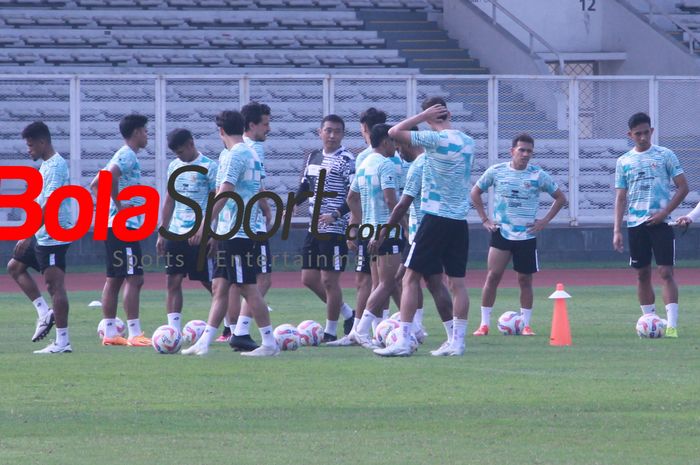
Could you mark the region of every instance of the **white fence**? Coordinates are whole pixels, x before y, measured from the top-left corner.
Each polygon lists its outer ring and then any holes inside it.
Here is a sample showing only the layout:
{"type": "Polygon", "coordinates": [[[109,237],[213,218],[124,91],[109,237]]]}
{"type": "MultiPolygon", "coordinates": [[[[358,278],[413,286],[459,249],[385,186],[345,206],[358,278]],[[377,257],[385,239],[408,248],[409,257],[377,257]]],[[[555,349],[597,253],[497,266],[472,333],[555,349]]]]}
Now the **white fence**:
{"type": "MultiPolygon", "coordinates": [[[[347,121],[345,146],[357,152],[365,147],[359,132],[359,113],[371,105],[386,110],[392,123],[418,111],[422,100],[435,94],[445,98],[453,114],[454,126],[473,136],[477,142],[477,154],[473,173],[475,180],[487,166],[508,159],[511,138],[522,131],[532,134],[537,141],[534,162],[551,172],[569,198],[569,205],[555,221],[570,224],[611,223],[614,197],[613,176],[616,158],[628,149],[627,120],[635,111],[649,112],[655,127],[654,141],[677,152],[689,178],[691,193],[680,208],[685,212],[700,199],[697,180],[700,122],[700,78],[619,76],[612,77],[415,75],[241,75],[219,76],[87,75],[0,75],[0,165],[30,164],[20,132],[31,121],[44,120],[53,132],[56,149],[70,161],[72,183],[85,186],[121,144],[117,123],[124,114],[136,111],[149,117],[150,142],[141,158],[143,182],[164,192],[166,167],[174,155],[167,150],[166,133],[179,126],[193,131],[199,151],[216,158],[221,149],[213,117],[222,109],[235,109],[253,99],[272,107],[272,130],[266,143],[268,179],[265,186],[281,195],[296,189],[306,152],[321,147],[316,130],[324,114],[337,113],[347,121]]],[[[0,224],[22,222],[21,210],[0,209],[0,224]]],[[[21,191],[21,183],[3,182],[0,193],[21,191]]],[[[297,221],[304,221],[305,209],[298,209],[297,221]]]]}

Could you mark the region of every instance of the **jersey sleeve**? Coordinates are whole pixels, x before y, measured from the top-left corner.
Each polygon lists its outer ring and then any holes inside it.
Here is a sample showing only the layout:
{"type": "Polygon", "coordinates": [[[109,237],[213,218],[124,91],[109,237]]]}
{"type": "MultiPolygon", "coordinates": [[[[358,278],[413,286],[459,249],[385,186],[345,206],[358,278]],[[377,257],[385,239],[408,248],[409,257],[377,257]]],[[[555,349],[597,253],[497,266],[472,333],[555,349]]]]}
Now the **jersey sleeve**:
{"type": "Polygon", "coordinates": [[[416,146],[420,146],[424,147],[427,151],[433,151],[439,147],[441,138],[440,137],[440,132],[434,131],[422,130],[424,131],[411,131],[411,145],[416,146]]]}
{"type": "Polygon", "coordinates": [[[412,166],[409,169],[403,191],[403,195],[407,195],[415,199],[418,197],[422,187],[422,177],[420,172],[412,166]]]}
{"type": "Polygon", "coordinates": [[[209,188],[211,192],[216,190],[216,181],[218,168],[218,164],[214,161],[212,161],[209,166],[207,175],[209,188]]]}
{"type": "Polygon", "coordinates": [[[167,169],[166,178],[166,183],[168,182],[174,171],[174,168],[175,160],[174,160],[170,162],[167,169]]]}
{"type": "Polygon", "coordinates": [[[130,172],[134,167],[137,161],[136,157],[133,151],[129,150],[118,154],[114,156],[108,165],[108,168],[114,165],[118,166],[122,174],[130,172]]]}
{"type": "Polygon", "coordinates": [[[493,185],[495,176],[495,170],[493,167],[489,167],[476,182],[477,187],[483,192],[485,192],[493,185]]]}
{"type": "Polygon", "coordinates": [[[398,189],[398,181],[395,168],[392,161],[385,158],[383,162],[380,166],[378,171],[379,179],[380,186],[382,190],[389,189],[398,189]]]}
{"type": "Polygon", "coordinates": [[[246,161],[245,157],[238,153],[233,153],[229,159],[231,163],[227,166],[227,170],[224,173],[223,181],[233,185],[235,188],[240,178],[244,175],[246,168],[246,161]]]}
{"type": "Polygon", "coordinates": [[[547,193],[551,195],[559,189],[558,185],[553,179],[550,174],[541,169],[539,177],[539,186],[541,191],[547,193]]]}
{"type": "Polygon", "coordinates": [[[57,189],[67,183],[68,179],[68,169],[66,163],[55,164],[54,169],[48,170],[44,179],[43,192],[46,199],[57,189]]]}
{"type": "Polygon", "coordinates": [[[350,185],[350,190],[354,191],[355,192],[360,192],[359,184],[357,179],[359,178],[355,177],[352,181],[350,185]]]}
{"type": "Polygon", "coordinates": [[[676,155],[673,151],[667,149],[666,156],[666,169],[672,179],[673,178],[679,175],[684,173],[684,172],[676,155]]]}
{"type": "Polygon", "coordinates": [[[627,179],[625,175],[623,166],[620,158],[619,157],[616,163],[615,174],[615,189],[628,189],[627,179]]]}

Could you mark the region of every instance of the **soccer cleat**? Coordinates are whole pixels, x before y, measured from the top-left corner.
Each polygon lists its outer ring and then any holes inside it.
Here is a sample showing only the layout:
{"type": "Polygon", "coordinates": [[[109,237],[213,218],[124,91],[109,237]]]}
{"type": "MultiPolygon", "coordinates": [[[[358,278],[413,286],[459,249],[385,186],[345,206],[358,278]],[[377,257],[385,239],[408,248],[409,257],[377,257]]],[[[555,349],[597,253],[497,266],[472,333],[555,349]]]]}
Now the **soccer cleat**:
{"type": "Polygon", "coordinates": [[[322,343],[326,343],[335,341],[337,340],[337,336],[336,335],[332,335],[328,333],[324,332],[323,336],[322,343]]]}
{"type": "Polygon", "coordinates": [[[72,353],[72,348],[70,344],[63,346],[58,346],[55,342],[51,341],[53,342],[43,349],[34,351],[33,354],[46,354],[67,353],[72,353]]]}
{"type": "Polygon", "coordinates": [[[385,357],[406,357],[411,356],[413,352],[410,347],[405,347],[398,343],[396,343],[390,347],[384,348],[377,348],[372,351],[377,355],[385,357]]]}
{"type": "Polygon", "coordinates": [[[448,356],[460,356],[464,355],[466,348],[467,347],[463,344],[462,344],[458,346],[452,345],[449,347],[449,351],[444,355],[448,356]]]}
{"type": "Polygon", "coordinates": [[[216,340],[215,338],[215,342],[220,342],[224,343],[225,342],[229,342],[230,344],[230,337],[226,336],[222,334],[216,340]]]}
{"type": "Polygon", "coordinates": [[[530,326],[525,326],[521,333],[522,336],[534,336],[536,335],[532,330],[530,326]]]}
{"type": "Polygon", "coordinates": [[[352,346],[357,345],[353,338],[352,333],[341,338],[325,342],[325,346],[336,347],[341,347],[352,346]]]}
{"type": "Polygon", "coordinates": [[[344,331],[344,335],[349,335],[353,328],[354,322],[355,313],[354,310],[352,316],[344,320],[343,325],[344,331]]]}
{"type": "Polygon", "coordinates": [[[196,343],[188,348],[182,350],[181,353],[183,355],[195,355],[202,356],[208,354],[208,346],[201,344],[196,343]]]}
{"type": "Polygon", "coordinates": [[[487,325],[481,325],[473,334],[473,336],[487,336],[489,332],[489,326],[487,325]]]}
{"type": "Polygon", "coordinates": [[[243,352],[247,352],[255,350],[260,346],[256,343],[250,335],[242,335],[240,336],[232,335],[229,341],[229,345],[233,350],[243,352]]]}
{"type": "Polygon", "coordinates": [[[32,337],[32,342],[36,342],[42,339],[47,335],[48,335],[55,322],[53,309],[49,309],[49,311],[42,317],[37,318],[36,327],[35,332],[32,337]]]}
{"type": "Polygon", "coordinates": [[[134,347],[144,347],[151,346],[152,342],[149,338],[145,337],[143,333],[141,333],[141,334],[137,336],[131,337],[128,339],[128,345],[134,347]]]}
{"type": "Polygon", "coordinates": [[[372,350],[380,348],[368,335],[364,335],[354,332],[347,336],[354,340],[354,342],[363,347],[372,350]]]}
{"type": "Polygon", "coordinates": [[[677,328],[668,326],[665,331],[665,337],[670,338],[678,338],[677,328]]]}
{"type": "Polygon", "coordinates": [[[451,350],[451,346],[450,342],[447,340],[442,343],[442,344],[438,349],[431,351],[430,352],[432,356],[444,356],[448,355],[449,351],[451,350]]]}
{"type": "Polygon", "coordinates": [[[242,356],[257,357],[267,357],[276,356],[280,354],[280,348],[275,344],[274,346],[270,346],[262,345],[256,349],[252,351],[248,352],[242,352],[241,354],[242,356]]]}
{"type": "Polygon", "coordinates": [[[119,335],[109,338],[108,337],[104,337],[102,341],[102,345],[107,346],[125,346],[129,345],[127,339],[119,335]]]}
{"type": "Polygon", "coordinates": [[[419,344],[423,344],[425,340],[428,336],[428,334],[422,326],[419,329],[414,332],[414,335],[419,344]]]}

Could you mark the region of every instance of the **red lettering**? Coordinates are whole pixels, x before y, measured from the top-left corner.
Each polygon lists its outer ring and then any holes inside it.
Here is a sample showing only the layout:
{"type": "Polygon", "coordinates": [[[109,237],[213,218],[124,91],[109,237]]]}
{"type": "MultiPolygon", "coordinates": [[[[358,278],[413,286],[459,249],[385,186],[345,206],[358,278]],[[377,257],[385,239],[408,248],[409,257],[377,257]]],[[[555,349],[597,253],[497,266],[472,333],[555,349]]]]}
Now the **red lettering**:
{"type": "Polygon", "coordinates": [[[112,228],[116,237],[125,242],[130,242],[142,240],[146,238],[155,230],[158,219],[158,215],[159,197],[157,191],[151,187],[138,185],[127,187],[118,193],[118,201],[123,201],[128,200],[134,197],[143,197],[145,201],[144,205],[125,208],[119,211],[113,219],[112,228]],[[128,218],[144,214],[144,224],[139,228],[135,230],[127,229],[126,225],[128,218]]]}
{"type": "Polygon", "coordinates": [[[79,240],[88,232],[91,225],[93,212],[93,206],[91,194],[85,189],[79,186],[64,186],[54,191],[47,201],[44,210],[44,219],[47,232],[53,239],[64,242],[73,242],[79,240]],[[58,221],[59,217],[59,211],[61,203],[68,198],[75,198],[79,207],[77,220],[73,228],[67,230],[62,228],[58,221]]]}
{"type": "Polygon", "coordinates": [[[107,170],[101,170],[98,175],[98,186],[96,199],[95,218],[95,222],[93,232],[93,240],[107,240],[107,233],[109,214],[111,193],[112,187],[113,177],[111,172],[107,170]]]}
{"type": "Polygon", "coordinates": [[[41,175],[38,170],[32,167],[24,166],[7,166],[0,170],[0,180],[5,179],[19,179],[24,180],[27,184],[27,188],[23,193],[15,195],[0,195],[0,208],[21,208],[26,214],[25,223],[20,226],[4,226],[0,227],[0,237],[6,240],[20,240],[28,238],[35,234],[41,226],[42,222],[42,214],[41,207],[34,201],[41,192],[43,187],[43,181],[41,175]]]}

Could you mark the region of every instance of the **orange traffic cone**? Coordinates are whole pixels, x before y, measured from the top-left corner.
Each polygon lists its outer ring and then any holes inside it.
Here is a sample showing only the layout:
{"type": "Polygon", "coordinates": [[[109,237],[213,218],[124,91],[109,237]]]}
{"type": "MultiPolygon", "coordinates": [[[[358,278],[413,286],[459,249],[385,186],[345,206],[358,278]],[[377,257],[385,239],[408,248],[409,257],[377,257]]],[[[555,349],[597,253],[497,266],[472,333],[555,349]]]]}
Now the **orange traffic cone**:
{"type": "Polygon", "coordinates": [[[566,299],[572,298],[564,289],[564,285],[559,282],[556,286],[556,291],[548,297],[555,300],[554,305],[550,342],[550,346],[570,346],[572,342],[566,304],[566,299]]]}

